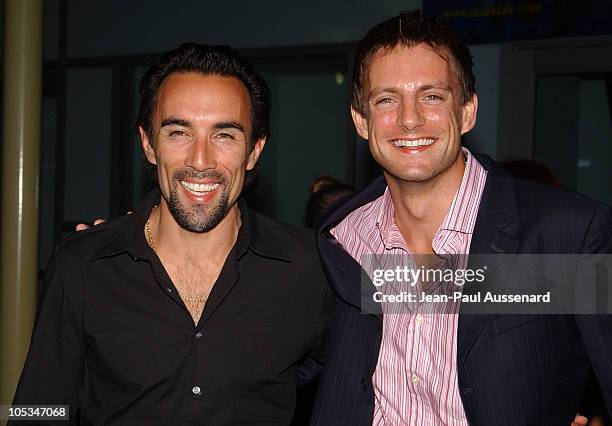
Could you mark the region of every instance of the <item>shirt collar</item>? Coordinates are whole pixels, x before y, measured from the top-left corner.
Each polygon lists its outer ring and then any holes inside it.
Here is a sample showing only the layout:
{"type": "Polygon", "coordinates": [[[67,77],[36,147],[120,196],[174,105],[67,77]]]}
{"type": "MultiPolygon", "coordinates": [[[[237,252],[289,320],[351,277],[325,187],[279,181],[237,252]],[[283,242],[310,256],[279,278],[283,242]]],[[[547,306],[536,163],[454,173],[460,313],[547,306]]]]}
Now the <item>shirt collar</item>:
{"type": "Polygon", "coordinates": [[[473,232],[478,210],[487,172],[478,162],[466,147],[462,149],[466,159],[464,172],[460,186],[454,197],[449,210],[438,231],[442,230],[455,231],[467,234],[472,234],[473,232]]]}
{"type": "MultiPolygon", "coordinates": [[[[144,233],[144,228],[153,207],[159,204],[161,196],[159,189],[154,189],[145,195],[133,213],[121,223],[113,234],[115,236],[96,251],[90,259],[90,261],[123,253],[127,253],[136,258],[152,259],[153,252],[146,240],[144,233]]],[[[250,249],[259,256],[290,262],[289,254],[279,245],[276,238],[267,231],[265,221],[270,219],[262,217],[250,209],[241,197],[237,203],[241,214],[241,223],[234,249],[238,260],[242,258],[250,249]]],[[[111,220],[107,226],[113,226],[111,220]]]]}
{"type": "Polygon", "coordinates": [[[392,198],[388,186],[383,194],[379,199],[375,201],[376,207],[379,211],[376,220],[376,226],[380,234],[380,238],[386,249],[400,248],[407,250],[405,241],[395,222],[394,216],[395,210],[392,198]]]}
{"type": "Polygon", "coordinates": [[[268,218],[257,213],[249,208],[245,200],[241,198],[238,203],[242,216],[242,225],[239,234],[237,245],[239,256],[244,255],[248,249],[260,256],[288,262],[300,259],[291,259],[291,253],[279,241],[278,232],[286,232],[279,224],[268,218]]]}
{"type": "MultiPolygon", "coordinates": [[[[436,234],[434,241],[441,231],[454,231],[466,234],[472,234],[476,220],[478,208],[483,190],[487,172],[478,162],[468,149],[463,147],[462,150],[465,156],[466,165],[460,186],[454,197],[450,208],[436,234]]],[[[394,217],[395,210],[393,202],[388,186],[383,195],[374,201],[374,208],[379,210],[376,220],[376,225],[379,231],[381,239],[387,249],[400,248],[407,250],[404,239],[395,222],[394,217]]]]}

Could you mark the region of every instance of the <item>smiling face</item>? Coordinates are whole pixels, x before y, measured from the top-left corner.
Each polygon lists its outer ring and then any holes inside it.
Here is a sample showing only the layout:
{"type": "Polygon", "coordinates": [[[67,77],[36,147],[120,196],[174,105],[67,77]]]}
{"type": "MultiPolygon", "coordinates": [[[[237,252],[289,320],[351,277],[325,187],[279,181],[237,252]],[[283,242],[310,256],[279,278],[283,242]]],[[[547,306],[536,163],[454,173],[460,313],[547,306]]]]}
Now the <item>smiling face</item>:
{"type": "Polygon", "coordinates": [[[449,62],[424,43],[413,47],[399,46],[391,50],[380,50],[374,55],[368,68],[365,91],[366,111],[364,116],[353,109],[352,114],[358,133],[369,142],[370,150],[375,160],[383,167],[385,176],[389,185],[404,182],[425,182],[450,176],[461,178],[464,168],[463,157],[461,153],[461,135],[471,129],[475,123],[477,104],[476,96],[464,104],[461,103],[461,87],[449,62]]]}
{"type": "Polygon", "coordinates": [[[159,89],[156,106],[152,119],[152,141],[143,129],[139,129],[144,150],[148,161],[157,166],[157,174],[162,197],[162,207],[166,206],[178,224],[185,229],[194,232],[207,232],[221,222],[235,204],[243,188],[245,171],[253,169],[265,144],[265,139],[256,140],[251,151],[249,141],[252,123],[250,98],[247,89],[237,78],[193,73],[173,73],[165,79],[159,89]]]}

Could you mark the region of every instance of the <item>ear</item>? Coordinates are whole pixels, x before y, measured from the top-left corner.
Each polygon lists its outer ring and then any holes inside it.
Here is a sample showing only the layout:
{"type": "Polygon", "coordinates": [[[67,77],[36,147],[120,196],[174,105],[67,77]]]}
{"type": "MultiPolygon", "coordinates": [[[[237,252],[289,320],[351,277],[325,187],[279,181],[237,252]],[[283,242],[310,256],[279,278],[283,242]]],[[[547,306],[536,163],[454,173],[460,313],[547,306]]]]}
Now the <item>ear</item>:
{"type": "Polygon", "coordinates": [[[142,127],[143,126],[139,126],[138,130],[139,132],[143,150],[148,161],[152,164],[157,165],[156,155],[155,150],[148,136],[142,127]]]}
{"type": "Polygon", "coordinates": [[[470,100],[466,104],[462,106],[462,114],[461,133],[462,135],[468,132],[475,126],[476,122],[478,103],[477,95],[475,93],[470,100]]]}
{"type": "Polygon", "coordinates": [[[255,166],[262,152],[266,142],[266,137],[257,139],[252,150],[248,155],[246,170],[252,170],[255,166]]]}
{"type": "Polygon", "coordinates": [[[367,117],[363,115],[351,106],[351,113],[352,117],[357,133],[364,139],[368,140],[368,130],[367,117]]]}

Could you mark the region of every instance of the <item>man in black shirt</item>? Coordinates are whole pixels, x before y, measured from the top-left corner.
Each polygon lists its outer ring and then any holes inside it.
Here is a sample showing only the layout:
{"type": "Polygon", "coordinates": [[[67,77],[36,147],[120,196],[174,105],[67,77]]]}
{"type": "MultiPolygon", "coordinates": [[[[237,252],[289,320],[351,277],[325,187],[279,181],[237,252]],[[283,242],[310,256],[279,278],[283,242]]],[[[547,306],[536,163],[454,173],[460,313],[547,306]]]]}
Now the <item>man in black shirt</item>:
{"type": "Polygon", "coordinates": [[[187,44],[167,53],[143,76],[138,124],[145,156],[157,169],[159,189],[147,195],[134,214],[121,217],[70,238],[59,248],[48,270],[44,298],[38,314],[30,348],[13,404],[69,404],[72,424],[157,424],[258,425],[291,423],[298,380],[314,376],[322,360],[325,330],[331,297],[316,254],[314,237],[307,231],[282,225],[253,212],[239,199],[247,172],[254,168],[269,133],[270,95],[264,82],[251,66],[229,48],[187,44]]]}

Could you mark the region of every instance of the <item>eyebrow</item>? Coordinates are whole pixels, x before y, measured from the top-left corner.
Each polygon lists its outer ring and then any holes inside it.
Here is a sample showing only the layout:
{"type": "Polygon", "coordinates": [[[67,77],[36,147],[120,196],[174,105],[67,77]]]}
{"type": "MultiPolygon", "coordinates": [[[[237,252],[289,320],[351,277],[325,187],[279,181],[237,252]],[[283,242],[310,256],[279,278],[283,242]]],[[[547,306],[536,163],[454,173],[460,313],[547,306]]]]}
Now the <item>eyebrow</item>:
{"type": "Polygon", "coordinates": [[[368,97],[368,99],[371,99],[372,97],[377,95],[381,93],[390,93],[399,94],[399,90],[395,88],[379,88],[381,89],[376,89],[369,92],[368,97]]]}
{"type": "MultiPolygon", "coordinates": [[[[453,91],[451,87],[445,84],[437,84],[428,84],[418,87],[417,91],[420,92],[427,90],[433,89],[437,89],[446,91],[452,93],[453,91]]],[[[370,92],[367,99],[371,99],[372,97],[382,93],[388,93],[399,94],[401,91],[394,87],[390,87],[386,88],[382,88],[376,89],[370,92]]]]}
{"type": "Polygon", "coordinates": [[[236,122],[218,122],[220,123],[216,123],[213,125],[213,129],[217,130],[228,129],[235,129],[243,133],[244,133],[244,129],[242,125],[240,123],[236,122]]]}
{"type": "Polygon", "coordinates": [[[429,84],[421,87],[418,89],[421,91],[433,89],[437,89],[442,90],[453,93],[452,87],[449,86],[444,84],[438,84],[440,85],[433,84],[429,84]]]}
{"type": "Polygon", "coordinates": [[[184,127],[191,127],[191,123],[188,121],[183,119],[173,118],[167,118],[162,121],[161,124],[160,128],[162,128],[166,126],[175,125],[181,126],[184,127]]]}
{"type": "MultiPolygon", "coordinates": [[[[235,129],[243,133],[244,133],[244,127],[240,123],[231,121],[229,122],[220,122],[213,125],[213,130],[231,129],[235,129]]],[[[160,128],[168,126],[175,125],[185,127],[191,127],[191,123],[187,120],[175,118],[167,118],[162,121],[160,128]]]]}

